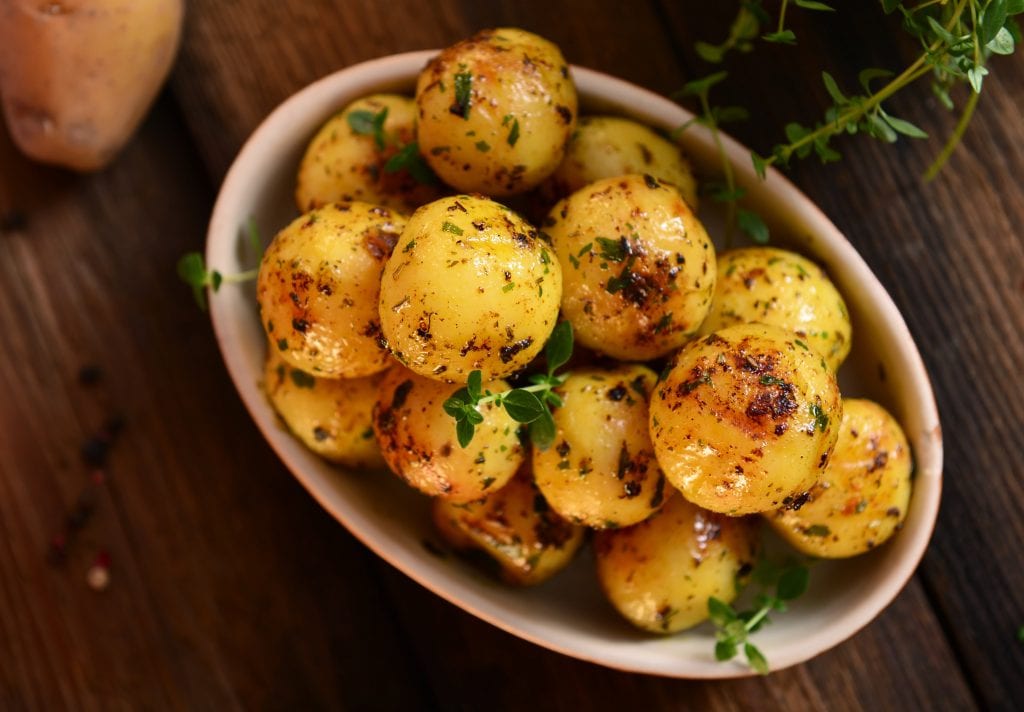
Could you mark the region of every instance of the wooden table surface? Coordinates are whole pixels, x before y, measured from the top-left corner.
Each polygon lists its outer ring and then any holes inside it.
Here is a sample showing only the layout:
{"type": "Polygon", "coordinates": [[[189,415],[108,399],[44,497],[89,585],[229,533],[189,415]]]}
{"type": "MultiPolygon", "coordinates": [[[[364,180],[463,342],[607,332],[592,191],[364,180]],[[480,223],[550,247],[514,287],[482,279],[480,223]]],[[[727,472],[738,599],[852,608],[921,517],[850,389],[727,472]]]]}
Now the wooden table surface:
{"type": "MultiPolygon", "coordinates": [[[[321,75],[378,55],[447,45],[486,26],[519,25],[559,42],[570,61],[615,74],[664,94],[711,70],[692,50],[694,40],[725,37],[733,3],[531,0],[527,2],[194,0],[189,3],[183,47],[170,82],[136,137],[110,168],[85,177],[30,163],[0,134],[0,636],[0,708],[393,709],[652,708],[693,709],[1021,709],[1024,705],[1024,546],[1024,187],[1024,54],[995,59],[974,123],[944,173],[928,185],[918,178],[941,145],[940,139],[884,145],[859,137],[840,142],[844,162],[824,167],[808,160],[792,167],[791,178],[835,221],[879,276],[910,324],[935,385],[946,441],[945,490],[937,530],[918,572],[890,607],[852,639],[806,664],[761,678],[705,683],[621,673],[546,651],[493,628],[431,594],[372,555],[314,502],[266,446],[229,382],[209,324],[175,274],[176,259],[201,246],[217,186],[244,139],[278,102],[321,75]],[[124,418],[101,484],[95,484],[79,450],[115,417],[124,418]],[[84,574],[101,551],[111,558],[111,584],[102,594],[88,588],[84,574]],[[70,516],[81,523],[60,561],[48,554],[70,516]]],[[[884,19],[876,3],[841,2],[837,16],[792,11],[799,47],[766,47],[736,59],[720,98],[750,107],[754,119],[730,129],[741,141],[765,151],[789,120],[814,121],[827,99],[818,74],[824,67],[850,87],[863,66],[903,67],[914,50],[892,17],[884,19]]],[[[947,136],[955,123],[922,83],[891,102],[893,110],[937,137],[947,136]]]]}

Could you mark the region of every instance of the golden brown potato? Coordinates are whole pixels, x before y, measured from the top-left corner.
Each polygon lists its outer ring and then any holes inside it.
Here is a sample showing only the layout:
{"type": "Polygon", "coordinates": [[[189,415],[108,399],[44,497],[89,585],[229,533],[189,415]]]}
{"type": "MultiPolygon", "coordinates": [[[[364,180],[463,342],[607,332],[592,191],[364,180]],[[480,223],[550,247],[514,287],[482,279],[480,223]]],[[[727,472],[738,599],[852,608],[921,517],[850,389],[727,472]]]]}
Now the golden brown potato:
{"type": "Polygon", "coordinates": [[[174,61],[181,33],[184,4],[181,0],[81,0],[77,2],[42,2],[35,0],[7,0],[0,4],[0,94],[11,138],[25,154],[34,159],[83,171],[97,170],[108,164],[131,136],[155,98],[174,61]]]}
{"type": "Polygon", "coordinates": [[[674,497],[657,513],[645,521],[624,529],[599,531],[594,538],[598,578],[609,601],[630,622],[645,630],[658,633],[672,633],[692,627],[708,618],[708,599],[713,596],[728,604],[736,597],[738,581],[753,567],[758,547],[756,524],[749,519],[728,517],[703,510],[681,497],[674,497]]]}
{"type": "Polygon", "coordinates": [[[641,365],[621,365],[612,369],[592,368],[575,370],[557,391],[564,404],[553,412],[556,432],[553,446],[545,450],[533,447],[534,480],[554,510],[571,521],[595,528],[612,528],[631,525],[645,519],[660,507],[674,489],[665,487],[665,479],[657,465],[649,436],[647,399],[658,378],[653,371],[641,365]]]}
{"type": "Polygon", "coordinates": [[[810,489],[824,471],[838,436],[843,407],[833,371],[822,363],[822,358],[784,329],[769,325],[747,324],[730,327],[687,344],[677,355],[667,377],[655,389],[651,404],[651,434],[657,458],[668,480],[691,501],[709,510],[735,515],[770,511],[810,489]]]}
{"type": "Polygon", "coordinates": [[[257,294],[262,322],[273,346],[290,365],[317,376],[351,378],[369,375],[384,369],[392,362],[380,337],[380,324],[377,308],[382,270],[405,224],[405,218],[386,208],[356,202],[332,204],[303,215],[279,232],[263,255],[257,282],[257,294]]]}
{"type": "Polygon", "coordinates": [[[849,352],[851,344],[851,325],[844,300],[822,269],[811,261],[793,252],[769,247],[752,247],[727,251],[718,256],[718,278],[710,312],[699,330],[699,334],[709,334],[722,328],[740,323],[757,322],[776,325],[793,332],[798,338],[821,354],[832,369],[837,370],[849,352]]]}
{"type": "Polygon", "coordinates": [[[418,132],[420,149],[429,164],[444,181],[462,191],[501,196],[524,192],[544,180],[559,165],[576,122],[577,96],[566,62],[555,45],[538,36],[513,27],[486,30],[443,51],[429,63],[417,79],[416,100],[420,110],[418,132]]]}
{"type": "Polygon", "coordinates": [[[492,493],[484,500],[462,505],[436,498],[431,506],[435,526],[447,542],[457,549],[477,549],[487,554],[500,566],[502,577],[509,583],[525,586],[534,585],[545,581],[568,565],[584,540],[584,529],[563,519],[548,507],[544,498],[531,482],[528,471],[523,470],[499,490],[492,493]]]}
{"type": "MultiPolygon", "coordinates": [[[[455,422],[443,409],[443,403],[454,393],[453,385],[422,377],[396,364],[388,371],[380,385],[374,413],[374,431],[388,466],[407,483],[424,493],[457,503],[464,503],[478,499],[503,486],[526,459],[518,435],[518,424],[501,408],[491,403],[479,407],[484,420],[476,429],[472,442],[464,449],[457,443],[455,422]]],[[[499,380],[484,384],[484,388],[499,391],[508,390],[508,383],[499,380]]]]}
{"type": "Polygon", "coordinates": [[[444,198],[422,207],[411,217],[399,243],[385,267],[380,291],[380,320],[385,339],[394,356],[417,374],[463,384],[472,370],[480,369],[485,380],[506,376],[523,368],[539,353],[555,325],[561,296],[561,271],[548,246],[534,228],[509,209],[489,199],[464,195],[444,198]]]}
{"type": "Polygon", "coordinates": [[[632,174],[648,174],[675,185],[694,211],[698,208],[697,184],[689,163],[677,145],[641,123],[625,118],[605,116],[587,116],[580,119],[569,143],[566,156],[550,178],[540,186],[540,191],[550,204],[600,179],[632,174]]]}
{"type": "Polygon", "coordinates": [[[823,558],[843,558],[865,553],[889,539],[901,526],[907,513],[911,494],[911,451],[901,428],[894,418],[877,403],[860,399],[845,399],[839,436],[835,451],[820,480],[805,497],[766,517],[776,531],[800,552],[823,558]]]}
{"type": "Polygon", "coordinates": [[[392,94],[375,94],[355,101],[325,123],[311,141],[301,162],[297,178],[296,201],[300,211],[304,212],[335,202],[361,201],[386,206],[407,213],[441,195],[441,187],[435,183],[423,183],[407,169],[389,170],[389,163],[401,149],[416,140],[416,105],[414,99],[392,94]],[[383,116],[379,132],[373,126],[383,116]]]}
{"type": "Polygon", "coordinates": [[[555,205],[545,224],[563,272],[562,312],[574,327],[577,343],[619,359],[636,361],[652,359],[669,353],[686,342],[702,322],[709,308],[715,284],[716,264],[714,247],[704,228],[675,187],[648,175],[633,175],[599,180],[555,205]]]}
{"type": "Polygon", "coordinates": [[[330,379],[318,378],[292,367],[283,360],[275,348],[269,345],[264,376],[264,384],[269,400],[283,421],[297,438],[312,451],[331,461],[348,467],[383,469],[385,464],[374,436],[372,411],[376,401],[381,374],[355,379],[330,379]]]}

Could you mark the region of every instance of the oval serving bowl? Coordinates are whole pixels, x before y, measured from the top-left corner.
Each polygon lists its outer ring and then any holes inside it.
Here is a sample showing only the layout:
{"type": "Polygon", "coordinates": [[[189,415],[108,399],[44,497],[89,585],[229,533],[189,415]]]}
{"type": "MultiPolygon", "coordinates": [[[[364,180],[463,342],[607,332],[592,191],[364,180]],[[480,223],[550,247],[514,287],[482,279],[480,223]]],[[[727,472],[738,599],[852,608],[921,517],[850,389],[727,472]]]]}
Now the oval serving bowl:
{"type": "MultiPolygon", "coordinates": [[[[592,555],[584,552],[565,572],[535,589],[513,589],[489,578],[456,557],[431,555],[428,548],[435,541],[426,499],[387,473],[344,471],[330,465],[306,449],[283,428],[261,390],[265,341],[252,289],[227,287],[211,298],[211,316],[220,348],[235,386],[262,433],[293,474],[326,510],[375,553],[422,585],[470,613],[524,639],[577,658],[620,669],[683,678],[726,678],[753,674],[744,664],[715,661],[713,632],[708,625],[669,637],[655,637],[633,630],[603,599],[594,573],[592,555]]],[[[773,242],[799,251],[824,265],[847,300],[853,323],[853,350],[839,376],[844,395],[874,398],[899,418],[914,449],[915,488],[905,527],[892,541],[864,557],[813,565],[810,591],[755,637],[774,670],[804,661],[845,640],[874,618],[900,592],[921,559],[935,523],[941,491],[942,445],[936,404],[920,355],[897,308],[866,264],[825,215],[779,173],[770,169],[766,181],[758,181],[745,148],[723,135],[725,149],[741,185],[749,189],[746,204],[760,212],[772,230],[773,242]]],[[[256,259],[246,246],[245,231],[251,219],[267,238],[297,215],[292,193],[298,163],[312,134],[329,116],[362,95],[385,91],[411,93],[418,73],[435,51],[395,55],[349,67],[313,83],[285,101],[254,132],[230,168],[217,199],[209,227],[206,255],[208,264],[226,274],[250,269],[256,259]]],[[[691,114],[666,99],[621,80],[586,69],[573,68],[583,110],[628,116],[667,131],[691,119],[691,114]]],[[[708,131],[694,125],[679,138],[700,176],[715,175],[719,159],[708,131]]],[[[722,218],[705,207],[701,215],[713,236],[722,218]]]]}

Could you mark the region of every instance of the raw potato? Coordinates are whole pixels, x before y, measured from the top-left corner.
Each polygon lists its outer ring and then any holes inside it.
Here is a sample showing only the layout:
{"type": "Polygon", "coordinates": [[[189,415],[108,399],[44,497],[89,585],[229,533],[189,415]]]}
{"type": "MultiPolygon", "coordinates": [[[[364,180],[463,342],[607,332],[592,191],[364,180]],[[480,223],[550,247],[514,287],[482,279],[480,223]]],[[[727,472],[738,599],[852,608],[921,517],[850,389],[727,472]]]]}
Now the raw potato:
{"type": "Polygon", "coordinates": [[[816,264],[796,253],[770,247],[751,247],[727,251],[718,255],[718,279],[710,311],[699,332],[704,335],[738,323],[757,322],[776,325],[795,333],[797,337],[823,355],[831,368],[837,370],[850,351],[852,328],[844,300],[822,269],[816,264]]]}
{"type": "Polygon", "coordinates": [[[539,353],[556,323],[562,289],[561,271],[548,246],[533,227],[509,209],[489,199],[462,195],[442,199],[422,207],[412,216],[383,272],[380,296],[380,321],[387,344],[398,360],[420,375],[465,384],[471,371],[479,368],[485,380],[507,376],[523,368],[539,353]]]}
{"type": "Polygon", "coordinates": [[[732,515],[766,512],[787,504],[813,486],[824,471],[838,436],[843,408],[835,376],[816,353],[797,343],[796,337],[779,327],[757,324],[732,326],[688,344],[678,353],[666,379],[656,388],[651,404],[651,435],[658,461],[668,479],[688,500],[707,509],[732,515]]]}
{"type": "Polygon", "coordinates": [[[108,164],[131,136],[152,103],[172,65],[180,39],[184,8],[182,0],[65,0],[57,3],[37,0],[7,0],[0,4],[0,89],[5,117],[13,140],[24,153],[33,159],[82,171],[98,170],[108,164]]]}
{"type": "Polygon", "coordinates": [[[580,119],[568,147],[566,156],[553,174],[540,188],[550,204],[600,179],[630,174],[648,174],[675,185],[694,211],[698,208],[697,185],[689,163],[677,145],[640,123],[629,119],[605,116],[588,116],[580,119]]]}
{"type": "Polygon", "coordinates": [[[377,308],[382,270],[405,224],[405,218],[386,208],[359,202],[332,204],[303,215],[279,232],[262,257],[257,284],[257,294],[262,322],[273,346],[289,364],[309,373],[326,378],[352,378],[366,376],[383,370],[392,362],[380,338],[380,326],[377,308]]]}
{"type": "Polygon", "coordinates": [[[556,45],[536,35],[514,28],[486,30],[443,51],[427,65],[417,80],[416,100],[420,110],[418,132],[420,149],[429,164],[444,181],[462,191],[504,196],[523,192],[542,182],[559,164],[576,123],[577,95],[565,60],[556,45]]]}
{"type": "Polygon", "coordinates": [[[437,498],[432,504],[432,514],[436,528],[449,544],[458,549],[477,549],[487,554],[500,566],[502,577],[514,585],[529,586],[543,582],[567,566],[584,541],[584,529],[563,519],[550,509],[529,478],[528,471],[522,471],[501,489],[491,494],[484,500],[460,506],[437,498]]]}
{"type": "Polygon", "coordinates": [[[271,345],[268,351],[264,377],[265,390],[273,406],[288,427],[309,449],[328,460],[348,467],[382,469],[385,464],[374,437],[372,411],[376,400],[381,374],[355,379],[331,379],[317,378],[288,365],[271,345]]]}
{"type": "Polygon", "coordinates": [[[598,578],[609,601],[630,622],[645,630],[658,633],[673,633],[694,626],[708,618],[708,599],[714,596],[727,604],[736,598],[738,582],[751,570],[757,554],[758,544],[756,524],[749,519],[731,518],[703,510],[680,497],[674,497],[656,514],[646,521],[624,529],[600,531],[594,539],[598,578]]]}
{"type": "Polygon", "coordinates": [[[656,463],[648,429],[648,397],[657,380],[655,372],[641,365],[621,365],[613,369],[576,369],[557,391],[564,404],[554,411],[556,434],[553,446],[543,451],[534,446],[533,461],[535,481],[553,509],[569,520],[592,528],[612,528],[634,524],[645,519],[658,509],[675,490],[665,486],[665,479],[656,463]]]}
{"type": "Polygon", "coordinates": [[[845,399],[838,443],[820,482],[815,485],[799,508],[781,509],[767,517],[773,528],[797,550],[812,556],[827,558],[843,558],[865,553],[886,541],[901,527],[907,513],[911,494],[911,461],[909,445],[898,423],[883,407],[871,401],[859,399],[845,399]]]}
{"type": "MultiPolygon", "coordinates": [[[[457,503],[465,503],[481,498],[505,485],[526,458],[517,433],[519,425],[501,408],[488,403],[479,408],[484,420],[476,429],[472,442],[464,449],[457,443],[455,421],[441,407],[455,390],[452,385],[419,376],[397,365],[389,370],[380,386],[374,413],[374,430],[388,466],[406,482],[423,493],[457,503]]],[[[501,380],[484,383],[484,388],[499,391],[507,390],[510,385],[501,380]]]]}
{"type": "Polygon", "coordinates": [[[716,276],[715,250],[704,228],[675,187],[648,175],[630,175],[596,181],[555,205],[545,224],[563,272],[562,314],[572,323],[579,344],[621,360],[648,360],[668,354],[686,342],[704,319],[710,307],[716,276]]]}
{"type": "Polygon", "coordinates": [[[423,204],[440,197],[441,193],[439,186],[419,182],[408,170],[390,171],[386,169],[388,162],[400,149],[416,140],[416,104],[411,98],[388,94],[375,94],[355,101],[325,123],[310,142],[299,168],[296,191],[296,202],[301,213],[333,202],[357,200],[386,206],[408,213],[423,204]],[[376,134],[357,132],[352,125],[353,117],[379,116],[382,111],[387,112],[382,128],[383,146],[378,145],[376,134]]]}

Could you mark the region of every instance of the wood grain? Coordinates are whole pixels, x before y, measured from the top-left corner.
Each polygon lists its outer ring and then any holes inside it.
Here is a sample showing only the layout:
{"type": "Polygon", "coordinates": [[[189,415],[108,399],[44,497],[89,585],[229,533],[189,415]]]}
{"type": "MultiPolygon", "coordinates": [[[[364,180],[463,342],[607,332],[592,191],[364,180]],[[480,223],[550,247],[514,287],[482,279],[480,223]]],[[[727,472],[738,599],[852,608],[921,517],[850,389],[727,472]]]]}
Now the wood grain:
{"type": "MultiPolygon", "coordinates": [[[[487,3],[347,0],[302,2],[192,0],[184,44],[169,90],[121,158],[103,174],[81,177],[30,164],[0,131],[0,393],[0,709],[479,709],[646,707],[664,710],[1024,708],[1024,648],[1013,637],[1024,621],[1024,374],[1024,241],[1024,194],[1018,176],[1024,164],[1024,57],[996,60],[973,127],[943,176],[929,185],[917,180],[940,142],[905,142],[889,147],[856,137],[838,144],[846,157],[840,166],[794,165],[790,176],[844,231],[889,289],[907,319],[933,377],[946,435],[945,496],[938,529],[920,572],[882,615],[854,638],[806,664],[762,678],[716,683],[673,680],[612,671],[538,648],[483,623],[431,594],[373,556],[330,518],[284,469],[249,420],[220,361],[207,317],[195,308],[173,271],[178,255],[201,246],[216,186],[245,138],[277,103],[312,80],[352,63],[395,52],[443,46],[487,26],[520,25],[558,41],[570,61],[609,72],[665,94],[711,69],[691,51],[694,40],[725,37],[733,3],[503,0],[487,3]],[[126,427],[111,452],[106,483],[94,487],[78,449],[114,413],[125,416],[126,427]],[[47,563],[47,549],[85,493],[96,508],[60,565],[47,563]],[[88,589],[84,574],[101,549],[112,558],[112,584],[102,594],[88,589]],[[97,365],[104,376],[91,387],[78,381],[81,366],[97,365]]],[[[762,151],[778,140],[787,120],[813,121],[827,100],[816,71],[824,65],[847,88],[864,65],[899,67],[915,49],[872,7],[831,16],[791,12],[800,45],[738,57],[717,100],[749,106],[755,119],[730,130],[762,151]]],[[[890,107],[937,136],[946,136],[954,122],[921,87],[890,107]]]]}

